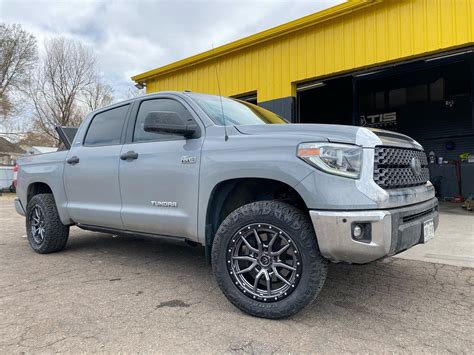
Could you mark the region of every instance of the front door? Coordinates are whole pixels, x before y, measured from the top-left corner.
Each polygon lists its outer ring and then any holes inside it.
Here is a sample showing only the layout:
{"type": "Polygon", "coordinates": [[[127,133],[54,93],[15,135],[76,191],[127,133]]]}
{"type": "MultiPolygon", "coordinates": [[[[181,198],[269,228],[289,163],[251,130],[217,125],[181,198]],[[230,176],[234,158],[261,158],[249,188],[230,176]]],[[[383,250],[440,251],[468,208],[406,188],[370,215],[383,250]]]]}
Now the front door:
{"type": "Polygon", "coordinates": [[[129,104],[100,112],[93,117],[82,142],[74,144],[69,151],[65,165],[64,180],[68,203],[68,210],[73,220],[78,223],[96,226],[121,229],[122,225],[120,213],[121,203],[118,172],[119,168],[120,154],[122,148],[121,139],[124,125],[130,105],[129,104]]]}
{"type": "Polygon", "coordinates": [[[120,183],[122,198],[122,220],[126,230],[162,235],[186,237],[192,239],[197,239],[197,216],[199,173],[201,149],[203,138],[202,134],[203,130],[198,118],[190,111],[186,103],[172,98],[145,99],[137,103],[132,113],[133,133],[130,137],[130,142],[122,147],[122,157],[128,157],[120,161],[120,183]],[[194,120],[200,128],[201,133],[194,138],[186,138],[182,136],[144,131],[145,118],[148,114],[155,111],[176,113],[186,121],[194,120]]]}

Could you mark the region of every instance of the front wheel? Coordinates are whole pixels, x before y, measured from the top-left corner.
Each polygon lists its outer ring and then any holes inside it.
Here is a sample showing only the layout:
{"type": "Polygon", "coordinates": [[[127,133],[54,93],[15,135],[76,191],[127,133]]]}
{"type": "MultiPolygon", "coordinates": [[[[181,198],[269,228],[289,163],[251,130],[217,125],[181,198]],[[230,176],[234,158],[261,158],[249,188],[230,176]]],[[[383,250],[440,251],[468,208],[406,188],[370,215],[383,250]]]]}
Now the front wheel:
{"type": "Polygon", "coordinates": [[[218,284],[228,299],[241,310],[254,316],[269,318],[282,318],[295,314],[315,299],[323,285],[327,274],[327,262],[320,254],[312,224],[306,214],[291,205],[276,201],[260,201],[243,206],[231,213],[222,223],[218,230],[213,243],[212,254],[213,268],[218,284]]]}
{"type": "Polygon", "coordinates": [[[26,215],[26,227],[28,240],[30,245],[35,252],[43,254],[55,252],[62,250],[65,246],[67,242],[69,234],[69,227],[62,224],[58,214],[54,198],[52,194],[39,194],[32,197],[27,206],[26,215]]]}

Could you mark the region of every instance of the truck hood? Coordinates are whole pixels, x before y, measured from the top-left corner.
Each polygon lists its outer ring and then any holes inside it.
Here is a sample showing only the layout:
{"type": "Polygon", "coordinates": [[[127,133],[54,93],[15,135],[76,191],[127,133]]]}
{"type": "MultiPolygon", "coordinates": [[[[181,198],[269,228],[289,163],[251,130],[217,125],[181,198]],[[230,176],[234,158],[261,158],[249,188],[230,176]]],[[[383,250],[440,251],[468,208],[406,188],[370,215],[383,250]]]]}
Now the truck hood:
{"type": "Polygon", "coordinates": [[[314,124],[264,124],[260,125],[248,125],[234,126],[240,133],[250,135],[265,135],[288,136],[297,136],[304,140],[324,141],[353,144],[356,144],[357,134],[361,127],[340,125],[314,124]]]}
{"type": "Polygon", "coordinates": [[[263,125],[247,125],[235,126],[236,130],[243,134],[250,135],[270,135],[277,136],[296,137],[301,141],[312,141],[354,144],[365,147],[371,148],[380,145],[403,147],[417,149],[424,149],[420,144],[408,136],[395,132],[378,129],[344,125],[314,124],[267,124],[263,125]]]}

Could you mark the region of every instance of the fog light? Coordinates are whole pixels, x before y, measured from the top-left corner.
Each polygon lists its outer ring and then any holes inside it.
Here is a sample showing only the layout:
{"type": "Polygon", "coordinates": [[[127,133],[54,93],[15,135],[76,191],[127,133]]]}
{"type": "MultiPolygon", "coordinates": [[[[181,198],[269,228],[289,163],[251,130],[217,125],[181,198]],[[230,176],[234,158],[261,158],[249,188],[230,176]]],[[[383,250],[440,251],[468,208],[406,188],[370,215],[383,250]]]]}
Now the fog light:
{"type": "Polygon", "coordinates": [[[366,223],[362,222],[353,222],[351,226],[351,235],[352,239],[357,241],[359,242],[370,243],[372,239],[372,232],[371,223],[369,222],[366,223]]]}
{"type": "Polygon", "coordinates": [[[355,225],[353,229],[353,235],[354,239],[359,240],[361,240],[362,239],[364,234],[364,230],[362,226],[360,225],[355,225]]]}

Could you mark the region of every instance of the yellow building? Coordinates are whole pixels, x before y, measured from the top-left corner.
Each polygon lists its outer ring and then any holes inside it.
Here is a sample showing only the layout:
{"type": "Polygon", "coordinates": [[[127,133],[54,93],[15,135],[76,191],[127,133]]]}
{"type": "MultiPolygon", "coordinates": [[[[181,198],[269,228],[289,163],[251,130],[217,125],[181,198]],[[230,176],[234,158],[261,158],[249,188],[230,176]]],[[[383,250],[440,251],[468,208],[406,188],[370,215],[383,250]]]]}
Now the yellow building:
{"type": "MultiPolygon", "coordinates": [[[[222,95],[235,97],[256,103],[279,114],[292,122],[354,124],[397,130],[421,141],[427,151],[445,159],[457,159],[459,153],[468,152],[474,153],[474,101],[473,97],[474,75],[474,0],[350,0],[342,4],[159,68],[132,77],[135,82],[146,86],[147,93],[168,90],[187,90],[218,94],[216,75],[217,70],[222,95]]],[[[438,174],[444,182],[444,196],[450,196],[458,193],[451,166],[433,166],[432,176],[438,174]]],[[[474,163],[463,169],[472,172],[471,179],[464,179],[465,189],[474,192],[474,163]]]]}

